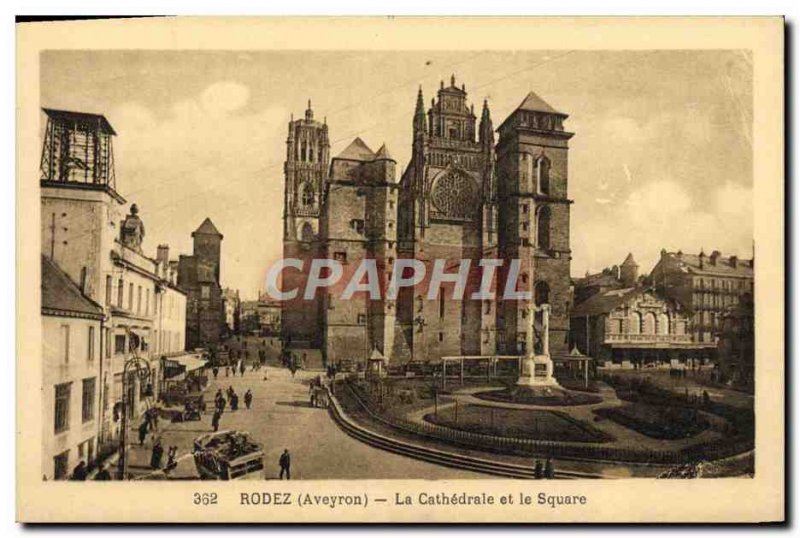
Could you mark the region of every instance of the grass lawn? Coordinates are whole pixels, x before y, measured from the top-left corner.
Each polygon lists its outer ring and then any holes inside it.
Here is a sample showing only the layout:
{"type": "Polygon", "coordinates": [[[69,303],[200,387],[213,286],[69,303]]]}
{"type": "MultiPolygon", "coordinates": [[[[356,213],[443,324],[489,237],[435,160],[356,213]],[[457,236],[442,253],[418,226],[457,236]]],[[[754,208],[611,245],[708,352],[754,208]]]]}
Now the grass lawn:
{"type": "Polygon", "coordinates": [[[595,414],[611,420],[651,438],[669,440],[693,437],[709,427],[709,423],[703,416],[692,409],[684,407],[669,407],[652,405],[638,402],[626,404],[618,407],[594,409],[595,414]]]}
{"type": "Polygon", "coordinates": [[[565,413],[543,410],[509,409],[478,405],[459,405],[457,415],[454,406],[439,411],[438,415],[431,413],[423,418],[430,423],[471,432],[506,437],[524,438],[553,441],[576,442],[607,442],[613,440],[609,435],[581,421],[574,419],[565,413]]]}
{"type": "Polygon", "coordinates": [[[535,405],[558,406],[570,406],[594,404],[602,402],[602,397],[586,392],[569,391],[556,388],[551,390],[549,394],[540,388],[534,388],[512,386],[506,389],[489,391],[477,393],[473,396],[484,400],[535,405]]]}

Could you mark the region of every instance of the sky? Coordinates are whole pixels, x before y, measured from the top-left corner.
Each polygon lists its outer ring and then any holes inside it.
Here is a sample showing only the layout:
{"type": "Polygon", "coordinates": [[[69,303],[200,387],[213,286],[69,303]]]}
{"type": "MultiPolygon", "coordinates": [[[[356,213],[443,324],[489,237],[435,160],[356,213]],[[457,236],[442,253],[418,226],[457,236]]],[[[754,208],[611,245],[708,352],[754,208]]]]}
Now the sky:
{"type": "Polygon", "coordinates": [[[572,275],[579,276],[618,263],[631,251],[643,272],[649,272],[662,250],[693,252],[717,250],[749,259],[753,247],[752,59],[746,51],[555,51],[392,52],[334,51],[46,51],[41,58],[41,106],[104,114],[117,132],[114,144],[117,191],[138,207],[146,228],[145,253],[154,257],[157,244],[169,243],[172,257],[192,253],[191,233],[208,216],[223,234],[221,284],[239,289],[243,298],[255,298],[263,288],[266,269],[281,256],[284,146],[290,116],[302,117],[309,98],[316,118],[328,121],[333,157],[359,135],[374,151],[385,142],[397,163],[398,180],[410,157],[413,112],[420,84],[427,106],[442,81],[454,74],[478,113],[487,98],[496,128],[532,90],[568,116],[564,128],[574,133],[569,152],[569,197],[574,200],[571,215],[572,275]]]}

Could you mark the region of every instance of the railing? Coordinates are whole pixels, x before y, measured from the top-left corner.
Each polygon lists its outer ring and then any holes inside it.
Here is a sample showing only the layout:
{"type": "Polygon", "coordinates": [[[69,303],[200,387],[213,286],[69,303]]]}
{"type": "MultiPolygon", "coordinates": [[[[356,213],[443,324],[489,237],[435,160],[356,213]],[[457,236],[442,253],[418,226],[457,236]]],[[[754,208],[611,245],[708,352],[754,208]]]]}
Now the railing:
{"type": "Polygon", "coordinates": [[[369,398],[357,385],[348,381],[346,385],[357,402],[374,419],[400,431],[447,442],[455,445],[485,450],[490,452],[561,459],[626,462],[643,464],[668,465],[692,463],[701,460],[716,460],[748,452],[754,448],[754,440],[747,438],[721,439],[702,443],[677,450],[658,450],[605,446],[597,444],[551,441],[505,437],[470,432],[424,422],[416,422],[380,411],[371,403],[369,398]]]}
{"type": "Polygon", "coordinates": [[[605,343],[691,343],[691,335],[687,334],[605,334],[605,343]]]}

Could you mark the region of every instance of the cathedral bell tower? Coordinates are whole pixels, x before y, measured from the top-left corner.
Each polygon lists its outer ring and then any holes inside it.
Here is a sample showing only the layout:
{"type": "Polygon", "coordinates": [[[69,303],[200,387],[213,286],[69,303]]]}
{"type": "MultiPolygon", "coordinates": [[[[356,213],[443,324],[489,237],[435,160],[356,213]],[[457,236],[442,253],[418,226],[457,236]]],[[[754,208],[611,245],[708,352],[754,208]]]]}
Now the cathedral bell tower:
{"type": "MultiPolygon", "coordinates": [[[[287,270],[282,273],[283,289],[305,289],[310,263],[319,251],[320,218],[328,172],[330,148],[327,123],[314,120],[314,114],[310,99],[304,117],[296,120],[292,117],[288,125],[287,150],[284,171],[285,178],[284,205],[283,257],[301,259],[304,263],[303,271],[287,270]]],[[[320,305],[318,300],[302,300],[302,293],[298,300],[282,303],[282,332],[285,343],[293,347],[318,346],[321,332],[320,325],[320,305]]]]}

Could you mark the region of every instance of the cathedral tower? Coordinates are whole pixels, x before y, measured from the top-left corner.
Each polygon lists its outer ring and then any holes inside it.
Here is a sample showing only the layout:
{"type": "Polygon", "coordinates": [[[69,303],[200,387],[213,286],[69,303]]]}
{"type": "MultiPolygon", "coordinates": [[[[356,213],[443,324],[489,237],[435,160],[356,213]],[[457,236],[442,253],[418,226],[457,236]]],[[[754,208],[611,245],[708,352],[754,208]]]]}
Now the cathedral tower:
{"type": "MultiPolygon", "coordinates": [[[[529,292],[535,304],[551,304],[550,353],[555,356],[567,352],[570,299],[570,267],[571,253],[569,239],[571,201],[568,197],[568,176],[567,171],[568,141],[574,134],[564,131],[563,123],[568,116],[556,110],[531,91],[516,110],[500,125],[497,152],[498,201],[502,210],[499,216],[499,250],[504,259],[520,259],[521,267],[517,290],[529,292]]],[[[527,300],[504,301],[498,315],[498,347],[499,352],[515,354],[526,351],[527,300]]]]}
{"type": "MultiPolygon", "coordinates": [[[[288,125],[287,150],[285,165],[283,258],[298,258],[304,261],[304,271],[285,270],[282,276],[284,289],[304,289],[310,263],[319,250],[320,216],[329,162],[329,141],[327,123],[315,120],[310,99],[304,118],[290,121],[288,125]]],[[[297,301],[282,303],[282,336],[291,347],[313,347],[319,345],[321,331],[319,301],[297,301]]]]}

